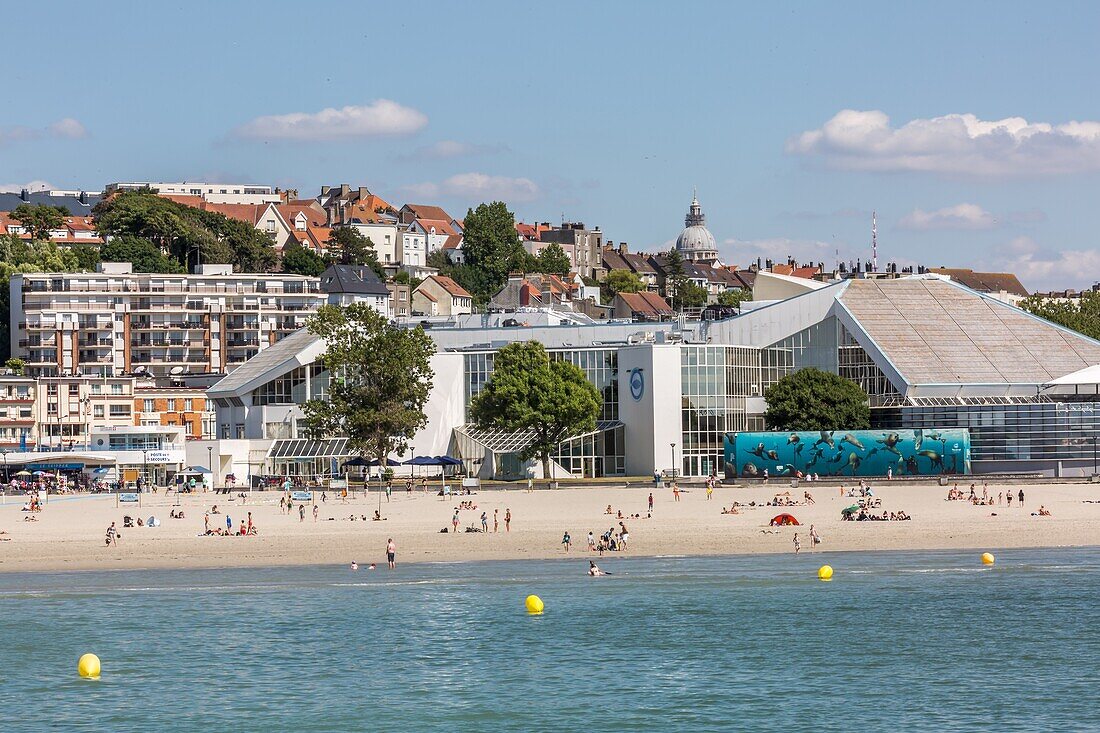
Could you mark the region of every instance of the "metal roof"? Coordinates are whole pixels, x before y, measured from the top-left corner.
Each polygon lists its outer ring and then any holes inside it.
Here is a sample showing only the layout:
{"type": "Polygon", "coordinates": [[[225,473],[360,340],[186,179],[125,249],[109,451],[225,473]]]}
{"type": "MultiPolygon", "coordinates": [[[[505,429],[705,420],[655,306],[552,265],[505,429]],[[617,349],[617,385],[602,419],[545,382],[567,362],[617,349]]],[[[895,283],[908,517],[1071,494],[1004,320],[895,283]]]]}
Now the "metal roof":
{"type": "Polygon", "coordinates": [[[268,457],[273,458],[295,459],[300,458],[310,459],[317,458],[347,458],[354,455],[348,451],[348,438],[335,438],[318,440],[302,439],[278,439],[273,442],[268,452],[268,457]]]}
{"type": "Polygon", "coordinates": [[[304,328],[287,336],[275,344],[266,348],[237,368],[210,388],[207,393],[212,398],[231,395],[238,396],[245,391],[254,382],[261,384],[265,381],[264,377],[274,378],[297,366],[311,363],[323,352],[324,346],[320,338],[304,328]],[[320,352],[314,347],[319,344],[320,352]]]}
{"type": "MultiPolygon", "coordinates": [[[[520,451],[529,445],[534,435],[534,430],[512,432],[479,428],[473,424],[465,424],[454,429],[495,453],[511,453],[520,451]]],[[[597,421],[597,426],[595,431],[576,435],[561,441],[562,443],[615,429],[624,425],[622,421],[614,420],[597,421]]]]}

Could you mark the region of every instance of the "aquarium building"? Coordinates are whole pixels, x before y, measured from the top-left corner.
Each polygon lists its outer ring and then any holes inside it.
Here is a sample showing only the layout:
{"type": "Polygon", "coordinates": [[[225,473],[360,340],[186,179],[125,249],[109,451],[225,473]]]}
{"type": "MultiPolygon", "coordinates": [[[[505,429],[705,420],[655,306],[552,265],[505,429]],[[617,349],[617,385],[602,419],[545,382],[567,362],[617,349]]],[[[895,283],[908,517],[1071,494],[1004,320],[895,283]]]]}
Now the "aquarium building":
{"type": "MultiPolygon", "coordinates": [[[[538,340],[546,346],[552,358],[576,363],[602,393],[602,406],[596,431],[562,443],[553,467],[556,476],[649,475],[656,470],[692,476],[722,474],[726,434],[764,430],[765,390],[783,376],[811,365],[857,381],[868,394],[876,431],[968,429],[973,472],[1030,471],[1066,475],[1091,473],[1100,424],[1100,352],[1100,343],[935,274],[892,279],[853,279],[820,286],[722,321],[666,323],[603,323],[507,328],[487,315],[463,327],[430,329],[439,352],[432,358],[437,380],[428,407],[429,425],[416,439],[409,455],[453,455],[477,475],[522,478],[539,468],[516,458],[524,436],[481,432],[467,420],[470,401],[491,377],[495,350],[515,341],[538,340]]],[[[302,439],[300,402],[322,394],[328,378],[318,360],[325,345],[303,330],[266,349],[211,388],[221,438],[248,444],[248,465],[239,462],[243,449],[224,457],[240,473],[266,470],[259,457],[275,451],[285,457],[285,440],[302,439]]]]}

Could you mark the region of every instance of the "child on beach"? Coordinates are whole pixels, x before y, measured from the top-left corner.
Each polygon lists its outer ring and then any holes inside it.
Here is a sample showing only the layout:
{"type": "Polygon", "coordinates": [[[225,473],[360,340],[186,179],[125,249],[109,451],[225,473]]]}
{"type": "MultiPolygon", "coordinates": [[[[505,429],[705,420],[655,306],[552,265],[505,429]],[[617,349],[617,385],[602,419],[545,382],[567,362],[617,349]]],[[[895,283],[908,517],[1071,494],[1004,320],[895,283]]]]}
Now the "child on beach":
{"type": "Polygon", "coordinates": [[[571,545],[571,537],[568,531],[565,531],[561,543],[564,547],[566,552],[570,551],[571,545]]]}
{"type": "Polygon", "coordinates": [[[799,554],[801,545],[799,537],[796,532],[793,539],[794,549],[795,554],[799,554]]]}

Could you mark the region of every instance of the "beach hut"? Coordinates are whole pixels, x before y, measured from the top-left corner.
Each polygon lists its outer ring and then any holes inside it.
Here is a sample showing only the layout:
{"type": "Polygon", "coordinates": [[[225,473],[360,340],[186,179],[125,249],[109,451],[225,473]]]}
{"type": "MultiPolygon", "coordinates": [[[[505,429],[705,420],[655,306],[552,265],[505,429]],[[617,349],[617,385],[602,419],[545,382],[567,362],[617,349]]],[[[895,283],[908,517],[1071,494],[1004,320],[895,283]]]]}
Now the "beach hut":
{"type": "Polygon", "coordinates": [[[792,515],[787,513],[783,513],[777,515],[771,519],[770,524],[772,526],[785,526],[792,525],[797,526],[801,523],[792,515]]]}

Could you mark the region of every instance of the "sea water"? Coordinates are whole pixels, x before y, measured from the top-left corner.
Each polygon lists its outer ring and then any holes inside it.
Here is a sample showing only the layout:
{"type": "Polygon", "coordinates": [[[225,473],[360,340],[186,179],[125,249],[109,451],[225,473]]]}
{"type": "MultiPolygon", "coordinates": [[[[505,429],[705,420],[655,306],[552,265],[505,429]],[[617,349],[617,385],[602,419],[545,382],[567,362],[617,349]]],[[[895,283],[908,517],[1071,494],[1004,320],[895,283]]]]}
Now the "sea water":
{"type": "Polygon", "coordinates": [[[557,561],[401,565],[396,571],[324,567],[0,575],[0,730],[193,731],[671,731],[1020,731],[1100,730],[1100,549],[998,552],[996,566],[982,568],[977,552],[869,553],[698,558],[600,558],[613,577],[586,578],[587,556],[579,552],[557,561]],[[75,662],[86,651],[100,656],[104,674],[96,681],[78,679],[75,662]],[[532,592],[544,598],[546,613],[529,617],[522,602],[532,592]],[[816,568],[827,561],[836,571],[831,583],[816,580],[816,568]]]}

